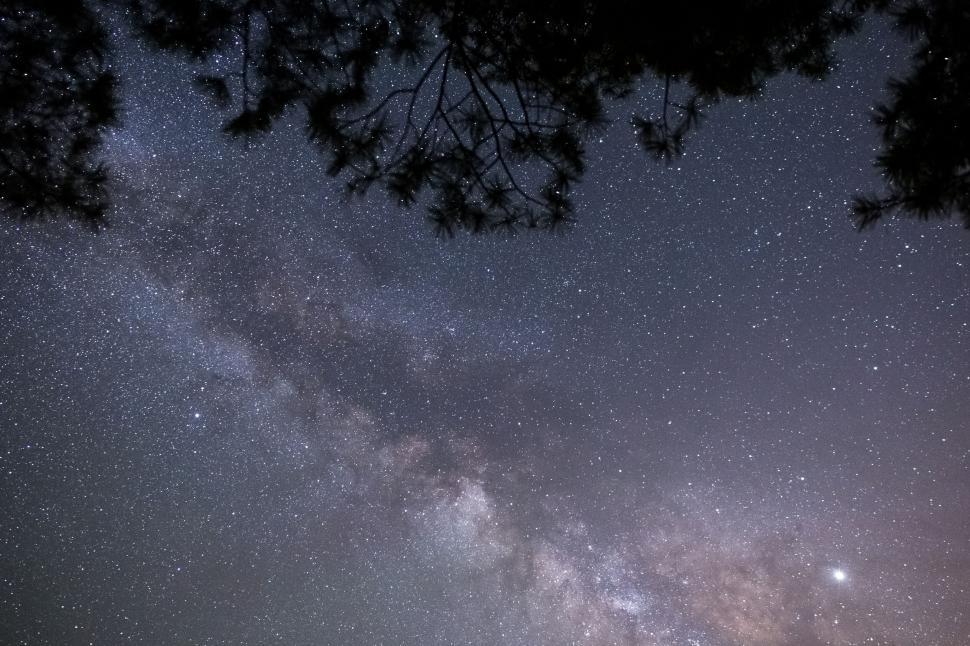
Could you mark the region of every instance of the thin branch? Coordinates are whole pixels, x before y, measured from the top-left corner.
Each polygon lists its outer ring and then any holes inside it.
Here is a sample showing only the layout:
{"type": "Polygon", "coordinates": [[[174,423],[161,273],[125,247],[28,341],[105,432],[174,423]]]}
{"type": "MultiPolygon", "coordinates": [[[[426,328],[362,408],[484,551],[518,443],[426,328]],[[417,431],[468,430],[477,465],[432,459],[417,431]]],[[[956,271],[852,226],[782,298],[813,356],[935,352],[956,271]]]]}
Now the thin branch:
{"type": "Polygon", "coordinates": [[[415,86],[408,88],[400,88],[393,91],[388,94],[371,110],[365,114],[351,119],[345,120],[343,125],[352,125],[372,118],[385,107],[393,98],[402,94],[411,94],[412,98],[409,104],[408,115],[412,112],[416,98],[422,87],[441,58],[450,49],[449,45],[440,50],[427,66],[415,86]]]}
{"type": "Polygon", "coordinates": [[[249,111],[249,99],[250,91],[248,79],[248,75],[251,55],[250,44],[250,8],[247,3],[244,13],[243,36],[243,58],[241,75],[242,81],[242,94],[243,112],[249,111]]]}
{"type": "Polygon", "coordinates": [[[495,121],[487,104],[484,98],[478,90],[474,78],[465,65],[464,73],[471,87],[476,98],[485,112],[488,122],[493,134],[495,152],[501,165],[511,184],[518,194],[528,201],[545,208],[546,205],[540,200],[530,195],[519,186],[503,155],[500,135],[495,125],[495,121]]]}
{"type": "Polygon", "coordinates": [[[671,81],[671,76],[668,72],[665,77],[665,84],[663,104],[663,116],[662,114],[664,135],[666,136],[669,130],[667,112],[670,104],[669,97],[671,81]]]}

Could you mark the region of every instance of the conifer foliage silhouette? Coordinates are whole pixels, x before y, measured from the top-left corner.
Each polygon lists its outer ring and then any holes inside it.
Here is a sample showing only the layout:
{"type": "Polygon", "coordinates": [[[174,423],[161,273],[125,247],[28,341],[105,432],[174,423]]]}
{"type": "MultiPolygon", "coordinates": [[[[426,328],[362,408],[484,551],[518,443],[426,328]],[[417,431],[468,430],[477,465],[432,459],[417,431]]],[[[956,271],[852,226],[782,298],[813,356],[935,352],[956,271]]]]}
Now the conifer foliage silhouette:
{"type": "Polygon", "coordinates": [[[65,212],[97,224],[105,214],[107,172],[96,160],[103,129],[117,123],[116,82],[108,70],[109,43],[98,17],[123,15],[135,37],[194,61],[194,73],[187,80],[227,113],[223,130],[232,137],[252,138],[269,132],[286,114],[300,113],[308,136],[352,193],[380,186],[405,207],[421,202],[440,232],[558,228],[574,219],[570,191],[585,173],[585,142],[607,122],[608,103],[655,82],[662,96],[652,113],[629,115],[634,135],[650,157],[668,162],[684,152],[688,136],[713,106],[726,97],[755,97],[769,77],[787,70],[820,79],[833,67],[832,45],[838,37],[854,33],[866,12],[885,11],[920,44],[911,77],[894,83],[891,101],[876,112],[885,147],[876,162],[887,178],[888,194],[856,199],[854,212],[865,227],[893,209],[924,217],[960,213],[968,223],[968,62],[960,29],[967,29],[967,10],[959,0],[899,3],[877,0],[741,0],[732,3],[535,0],[109,0],[73,3],[15,0],[0,8],[0,205],[24,218],[65,212]]]}
{"type": "Polygon", "coordinates": [[[9,0],[0,4],[0,204],[11,213],[24,217],[38,217],[66,212],[95,225],[101,221],[107,208],[106,168],[96,159],[103,131],[117,121],[116,82],[108,67],[106,34],[94,14],[81,3],[38,0],[9,0]]]}
{"type": "Polygon", "coordinates": [[[888,213],[899,211],[926,219],[960,215],[966,227],[970,229],[970,44],[970,4],[964,0],[938,0],[931,3],[911,2],[893,11],[896,28],[918,43],[913,59],[913,70],[907,78],[890,82],[890,101],[877,106],[874,119],[882,132],[883,149],[875,162],[887,181],[887,192],[882,195],[857,197],[854,201],[854,210],[861,227],[871,226],[888,213]]]}

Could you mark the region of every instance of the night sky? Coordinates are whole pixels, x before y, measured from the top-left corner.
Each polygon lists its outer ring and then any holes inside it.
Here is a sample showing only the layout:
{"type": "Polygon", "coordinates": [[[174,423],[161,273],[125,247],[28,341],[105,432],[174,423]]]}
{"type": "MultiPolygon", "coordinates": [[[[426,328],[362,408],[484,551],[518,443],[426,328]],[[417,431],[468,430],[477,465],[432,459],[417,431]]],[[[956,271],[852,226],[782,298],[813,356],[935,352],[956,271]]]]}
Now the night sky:
{"type": "MultiPolygon", "coordinates": [[[[678,164],[665,168],[636,148],[626,118],[634,105],[614,106],[615,125],[590,144],[590,171],[576,194],[578,224],[564,234],[436,238],[420,210],[400,210],[379,193],[348,202],[294,119],[247,149],[218,135],[220,115],[187,87],[185,63],[131,49],[117,68],[126,81],[125,127],[111,134],[106,152],[117,179],[110,228],[98,235],[66,222],[0,224],[0,640],[2,644],[495,645],[967,644],[970,636],[970,237],[956,224],[890,220],[861,235],[854,230],[847,203],[854,191],[880,189],[870,162],[879,145],[868,115],[890,72],[906,70],[906,49],[894,35],[871,29],[840,48],[843,65],[821,84],[784,75],[771,81],[759,102],[728,102],[715,109],[678,164]]],[[[655,110],[660,89],[650,86],[632,102],[655,110]]]]}

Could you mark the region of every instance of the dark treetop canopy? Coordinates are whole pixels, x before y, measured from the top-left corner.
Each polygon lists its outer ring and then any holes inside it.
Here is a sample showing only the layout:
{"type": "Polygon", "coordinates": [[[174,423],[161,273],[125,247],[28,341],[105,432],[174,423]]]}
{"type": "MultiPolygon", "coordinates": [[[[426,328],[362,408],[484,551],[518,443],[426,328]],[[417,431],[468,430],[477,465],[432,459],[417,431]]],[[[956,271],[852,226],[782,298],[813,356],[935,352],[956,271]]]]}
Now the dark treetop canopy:
{"type": "Polygon", "coordinates": [[[964,34],[970,33],[970,5],[959,0],[925,0],[921,2],[752,0],[740,2],[632,2],[385,0],[338,2],[299,0],[143,0],[72,3],[14,0],[0,8],[0,203],[18,218],[66,213],[99,225],[107,208],[107,173],[97,158],[103,130],[116,123],[117,84],[109,69],[111,46],[104,24],[130,23],[134,36],[198,62],[192,82],[228,114],[224,128],[229,135],[249,138],[269,131],[288,112],[302,113],[308,138],[328,157],[330,174],[343,176],[350,191],[361,192],[378,183],[405,206],[416,203],[425,191],[431,220],[441,232],[558,227],[573,220],[569,191],[585,172],[584,141],[607,121],[605,102],[632,94],[644,83],[659,83],[664,95],[653,114],[631,115],[634,134],[650,156],[668,161],[683,153],[686,136],[699,124],[704,112],[725,97],[756,97],[765,80],[786,70],[821,79],[833,66],[832,46],[837,37],[854,33],[866,13],[885,12],[917,44],[910,76],[893,82],[889,102],[874,111],[884,142],[876,163],[886,179],[885,194],[856,198],[854,212],[861,227],[894,210],[924,218],[959,214],[970,227],[970,63],[964,34]]]}

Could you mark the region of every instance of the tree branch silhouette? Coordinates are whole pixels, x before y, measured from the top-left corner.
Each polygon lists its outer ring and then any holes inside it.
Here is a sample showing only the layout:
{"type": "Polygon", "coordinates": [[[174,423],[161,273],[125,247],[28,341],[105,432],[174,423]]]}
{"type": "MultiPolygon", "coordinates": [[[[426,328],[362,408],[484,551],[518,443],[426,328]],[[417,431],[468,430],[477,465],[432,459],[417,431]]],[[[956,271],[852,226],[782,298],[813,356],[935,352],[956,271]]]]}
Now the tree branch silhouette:
{"type": "Polygon", "coordinates": [[[107,168],[96,158],[104,130],[117,122],[116,81],[108,66],[107,35],[94,14],[81,4],[40,1],[12,0],[0,6],[0,208],[19,219],[59,215],[66,210],[82,221],[95,226],[101,222],[108,205],[106,190],[107,168]]]}
{"type": "Polygon", "coordinates": [[[328,174],[342,176],[351,194],[379,186],[404,207],[422,203],[438,232],[553,229],[572,223],[575,213],[569,194],[585,173],[585,141],[606,122],[604,102],[629,96],[652,77],[661,81],[662,97],[655,113],[630,117],[636,139],[649,156],[668,163],[680,156],[708,110],[727,97],[756,97],[767,79],[786,70],[819,79],[833,67],[833,41],[857,30],[865,13],[886,11],[919,46],[911,77],[893,83],[891,100],[876,112],[884,147],[876,163],[887,179],[888,193],[855,200],[856,221],[865,228],[893,210],[929,218],[960,212],[970,227],[967,180],[970,64],[962,35],[970,31],[969,7],[958,0],[831,0],[662,3],[480,0],[97,0],[101,14],[81,3],[66,9],[51,0],[13,0],[0,9],[0,116],[0,204],[23,217],[69,212],[92,223],[102,222],[107,204],[107,171],[96,159],[103,129],[116,123],[116,84],[105,63],[111,47],[98,19],[113,8],[123,8],[135,37],[195,62],[193,84],[228,114],[223,131],[246,140],[267,133],[287,113],[302,112],[308,138],[328,159],[328,174]]]}
{"type": "Polygon", "coordinates": [[[890,213],[901,212],[923,219],[945,218],[957,213],[962,219],[965,227],[970,228],[970,80],[970,53],[967,46],[967,35],[970,31],[970,4],[957,0],[938,0],[934,2],[910,2],[891,8],[896,29],[920,44],[913,56],[914,70],[905,80],[895,79],[890,82],[890,101],[877,105],[872,118],[882,134],[883,149],[876,159],[876,166],[885,178],[887,191],[880,195],[857,195],[853,202],[854,215],[860,230],[871,227],[890,213]]]}

